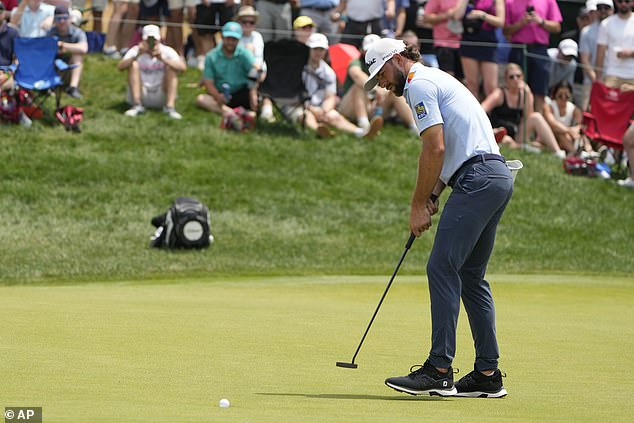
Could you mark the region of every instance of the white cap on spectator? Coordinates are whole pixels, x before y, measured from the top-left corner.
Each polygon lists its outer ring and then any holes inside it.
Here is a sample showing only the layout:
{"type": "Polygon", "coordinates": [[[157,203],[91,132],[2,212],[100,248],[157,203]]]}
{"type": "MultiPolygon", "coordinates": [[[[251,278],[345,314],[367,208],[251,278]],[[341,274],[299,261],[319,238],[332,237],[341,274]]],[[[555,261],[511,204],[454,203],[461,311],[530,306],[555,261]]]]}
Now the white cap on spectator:
{"type": "Polygon", "coordinates": [[[595,0],[596,6],[601,5],[606,5],[613,9],[614,9],[613,1],[611,0],[595,0]]]}
{"type": "Polygon", "coordinates": [[[375,42],[381,39],[380,38],[379,36],[375,34],[368,34],[363,38],[362,45],[362,50],[367,52],[371,45],[375,42]]]}
{"type": "Polygon", "coordinates": [[[564,56],[573,56],[577,57],[578,53],[578,46],[576,42],[574,40],[570,39],[564,39],[559,43],[558,47],[561,52],[564,56]]]}
{"type": "Polygon", "coordinates": [[[389,61],[394,55],[398,54],[406,49],[405,43],[401,40],[387,38],[383,38],[373,43],[367,51],[365,55],[365,60],[370,72],[369,78],[364,85],[364,89],[367,91],[371,90],[377,83],[377,75],[387,61],[389,61]]]}
{"type": "Polygon", "coordinates": [[[596,11],[597,9],[597,0],[587,0],[585,6],[588,11],[596,11]]]}
{"type": "Polygon", "coordinates": [[[146,40],[151,37],[157,40],[161,39],[160,29],[158,26],[150,24],[151,25],[145,25],[142,30],[142,40],[146,40]]]}
{"type": "Polygon", "coordinates": [[[327,37],[323,34],[319,33],[313,33],[309,38],[307,41],[307,46],[312,49],[313,48],[319,48],[328,49],[328,41],[327,37]]]}

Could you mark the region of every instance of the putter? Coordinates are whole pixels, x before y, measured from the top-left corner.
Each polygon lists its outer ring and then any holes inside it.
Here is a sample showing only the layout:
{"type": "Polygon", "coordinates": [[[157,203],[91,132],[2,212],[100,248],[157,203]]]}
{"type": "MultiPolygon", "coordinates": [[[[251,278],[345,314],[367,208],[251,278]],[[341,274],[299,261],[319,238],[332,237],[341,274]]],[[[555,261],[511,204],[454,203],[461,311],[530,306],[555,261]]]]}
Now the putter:
{"type": "Polygon", "coordinates": [[[352,359],[351,362],[336,362],[336,366],[346,368],[356,369],[359,365],[355,363],[355,360],[374,320],[381,306],[383,301],[386,296],[395,277],[408,251],[412,245],[416,237],[412,232],[406,244],[405,249],[398,263],[380,300],[369,323],[352,359]]]}

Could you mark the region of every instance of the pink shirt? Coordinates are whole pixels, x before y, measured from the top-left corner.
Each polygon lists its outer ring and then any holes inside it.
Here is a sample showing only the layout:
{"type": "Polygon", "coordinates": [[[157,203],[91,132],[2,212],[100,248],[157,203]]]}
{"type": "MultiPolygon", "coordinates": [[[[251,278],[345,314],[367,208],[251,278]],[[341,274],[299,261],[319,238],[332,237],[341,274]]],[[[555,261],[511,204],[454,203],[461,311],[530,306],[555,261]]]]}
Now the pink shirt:
{"type": "MultiPolygon", "coordinates": [[[[528,6],[532,5],[537,16],[550,21],[562,22],[562,17],[558,6],[555,0],[506,0],[506,26],[521,20],[528,6]]],[[[537,23],[532,23],[526,25],[513,35],[510,41],[514,43],[531,44],[535,43],[545,45],[549,45],[549,32],[543,28],[537,23]]]]}
{"type": "MultiPolygon", "coordinates": [[[[459,48],[461,36],[450,31],[447,26],[447,21],[443,21],[433,26],[433,32],[434,46],[454,48],[459,48]]],[[[459,0],[429,0],[426,4],[424,9],[426,14],[433,14],[444,13],[448,10],[456,6],[459,0]]]]}

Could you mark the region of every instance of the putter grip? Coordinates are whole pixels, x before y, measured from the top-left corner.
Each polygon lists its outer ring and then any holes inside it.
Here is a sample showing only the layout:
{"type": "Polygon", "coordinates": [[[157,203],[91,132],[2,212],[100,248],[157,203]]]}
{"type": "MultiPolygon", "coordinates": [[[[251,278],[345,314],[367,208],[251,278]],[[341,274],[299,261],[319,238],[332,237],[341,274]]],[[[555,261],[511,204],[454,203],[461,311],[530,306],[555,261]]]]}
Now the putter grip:
{"type": "Polygon", "coordinates": [[[415,233],[410,233],[410,236],[407,242],[405,247],[407,250],[410,249],[413,243],[416,238],[417,237],[413,234],[415,233]]]}

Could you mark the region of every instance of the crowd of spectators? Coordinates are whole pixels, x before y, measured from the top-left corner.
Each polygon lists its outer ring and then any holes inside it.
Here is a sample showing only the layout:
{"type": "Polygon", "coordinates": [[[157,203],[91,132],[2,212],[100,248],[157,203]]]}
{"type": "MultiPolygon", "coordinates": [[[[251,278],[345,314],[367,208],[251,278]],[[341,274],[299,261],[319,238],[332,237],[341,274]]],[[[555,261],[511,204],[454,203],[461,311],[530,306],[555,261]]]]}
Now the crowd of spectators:
{"type": "MultiPolygon", "coordinates": [[[[117,67],[128,72],[128,101],[132,107],[124,114],[135,117],[149,108],[160,108],[172,119],[182,118],[175,108],[179,74],[190,65],[202,70],[201,88],[205,91],[196,98],[197,106],[231,120],[239,107],[251,118],[259,111],[263,120],[274,121],[273,105],[258,96],[258,86],[266,77],[267,71],[263,53],[265,42],[291,38],[310,47],[310,57],[303,74],[308,91],[308,106],[304,111],[292,106],[282,110],[293,119],[300,119],[321,136],[330,136],[333,129],[372,138],[385,122],[395,122],[417,132],[413,119],[403,99],[380,87],[367,94],[362,88],[368,74],[363,52],[380,36],[401,38],[419,46],[424,64],[439,68],[462,80],[489,114],[500,141],[511,147],[548,151],[560,157],[591,151],[595,147],[581,138],[581,112],[587,109],[591,83],[597,80],[624,91],[634,90],[634,0],[589,0],[579,9],[574,30],[561,34],[563,16],[556,0],[241,0],[113,0],[107,27],[101,23],[107,0],[91,0],[93,31],[106,29],[102,53],[119,61],[117,67]],[[341,42],[358,47],[359,57],[350,56],[345,78],[338,78],[330,65],[328,47],[341,42]]],[[[14,62],[11,39],[18,37],[58,36],[59,56],[75,65],[67,81],[67,94],[79,99],[83,57],[88,50],[85,32],[72,19],[71,7],[86,7],[85,0],[0,0],[0,67],[14,62]]],[[[624,138],[625,151],[632,155],[634,130],[630,128],[624,138]]],[[[0,85],[4,90],[13,87],[7,71],[0,74],[0,85]]],[[[620,185],[634,187],[634,173],[620,185]]]]}

